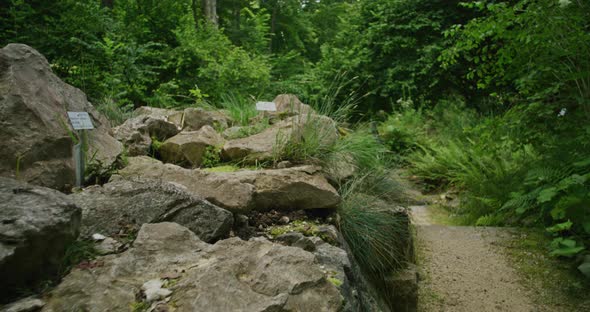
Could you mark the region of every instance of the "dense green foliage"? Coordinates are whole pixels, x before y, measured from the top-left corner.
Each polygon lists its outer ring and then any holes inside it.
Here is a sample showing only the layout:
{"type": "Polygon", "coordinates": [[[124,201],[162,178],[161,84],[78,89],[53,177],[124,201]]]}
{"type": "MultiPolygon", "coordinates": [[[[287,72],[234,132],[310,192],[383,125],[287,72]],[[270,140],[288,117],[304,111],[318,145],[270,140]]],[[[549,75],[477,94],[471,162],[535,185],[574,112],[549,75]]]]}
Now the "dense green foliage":
{"type": "Polygon", "coordinates": [[[411,171],[433,187],[450,185],[462,192],[462,202],[456,213],[466,222],[481,225],[504,225],[545,226],[548,234],[555,237],[551,245],[552,255],[569,257],[585,252],[590,236],[590,170],[590,130],[588,126],[590,103],[590,68],[587,57],[589,52],[590,5],[580,1],[547,1],[477,2],[461,5],[479,12],[480,16],[462,25],[453,26],[443,32],[451,43],[438,55],[443,69],[463,66],[464,78],[478,89],[478,97],[470,96],[469,90],[439,101],[433,109],[422,105],[422,109],[407,107],[398,109],[379,127],[383,137],[393,150],[402,153],[411,171]]]}

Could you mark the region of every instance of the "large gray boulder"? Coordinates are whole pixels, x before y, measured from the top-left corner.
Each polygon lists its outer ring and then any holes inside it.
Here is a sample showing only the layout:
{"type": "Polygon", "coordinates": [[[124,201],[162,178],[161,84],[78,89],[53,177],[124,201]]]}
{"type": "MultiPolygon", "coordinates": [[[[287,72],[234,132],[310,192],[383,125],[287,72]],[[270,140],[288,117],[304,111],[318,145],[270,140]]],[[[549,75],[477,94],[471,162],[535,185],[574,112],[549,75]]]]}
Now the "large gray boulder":
{"type": "Polygon", "coordinates": [[[110,130],[108,121],[90,104],[82,91],[67,84],[54,75],[47,60],[37,51],[30,47],[22,44],[10,44],[0,50],[0,140],[2,144],[0,151],[0,175],[11,177],[18,175],[20,179],[36,184],[60,190],[73,186],[75,182],[75,170],[72,152],[73,141],[71,136],[73,131],[68,120],[67,111],[88,112],[96,129],[88,131],[89,155],[95,155],[95,159],[108,166],[113,163],[123,150],[123,146],[109,134],[110,130]]]}
{"type": "Polygon", "coordinates": [[[130,157],[128,166],[118,172],[125,179],[143,178],[160,180],[177,183],[186,187],[188,191],[232,212],[243,213],[253,209],[262,211],[271,209],[286,210],[333,208],[339,204],[340,198],[336,190],[328,182],[321,172],[321,168],[314,166],[305,166],[282,169],[264,170],[242,170],[234,172],[209,172],[197,169],[187,169],[171,164],[164,164],[157,160],[146,157],[130,157]]]}
{"type": "Polygon", "coordinates": [[[11,179],[0,177],[0,274],[2,282],[0,284],[0,302],[13,295],[15,291],[29,287],[40,281],[49,279],[54,277],[60,268],[66,245],[77,238],[81,216],[80,209],[73,204],[64,194],[48,188],[34,186],[11,179]]]}
{"type": "Polygon", "coordinates": [[[72,201],[82,208],[82,222],[81,235],[86,238],[96,233],[108,236],[113,236],[129,228],[138,228],[145,223],[153,223],[166,221],[175,222],[184,226],[191,230],[203,241],[212,242],[228,236],[233,224],[233,215],[228,211],[214,205],[189,193],[181,186],[155,181],[131,181],[119,180],[100,186],[94,186],[87,188],[83,191],[69,196],[72,201]]]}
{"type": "Polygon", "coordinates": [[[70,311],[73,307],[82,311],[128,311],[131,305],[146,304],[164,311],[171,309],[178,312],[189,311],[227,312],[238,311],[258,312],[269,311],[339,311],[342,307],[342,298],[337,288],[329,281],[316,263],[314,255],[301,249],[273,244],[265,240],[243,241],[237,238],[220,241],[213,246],[202,242],[188,229],[173,223],[145,224],[140,230],[132,248],[121,254],[105,256],[96,260],[101,264],[89,269],[74,269],[49,296],[43,311],[49,312],[70,311]]]}
{"type": "Polygon", "coordinates": [[[210,126],[205,125],[199,131],[184,131],[165,141],[161,146],[159,151],[162,159],[164,162],[182,165],[186,167],[198,167],[202,165],[208,148],[216,148],[223,145],[224,139],[210,126]]]}

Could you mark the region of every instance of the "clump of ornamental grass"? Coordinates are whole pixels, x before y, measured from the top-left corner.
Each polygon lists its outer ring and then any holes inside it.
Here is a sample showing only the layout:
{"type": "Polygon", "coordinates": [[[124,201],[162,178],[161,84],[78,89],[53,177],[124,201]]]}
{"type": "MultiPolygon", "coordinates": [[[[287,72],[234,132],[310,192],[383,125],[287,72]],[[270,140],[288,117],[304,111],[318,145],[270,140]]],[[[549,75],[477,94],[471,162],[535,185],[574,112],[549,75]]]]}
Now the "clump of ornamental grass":
{"type": "Polygon", "coordinates": [[[382,177],[377,177],[369,174],[354,179],[345,184],[341,189],[342,202],[338,210],[338,226],[350,249],[355,259],[363,269],[373,276],[387,275],[404,267],[412,258],[412,237],[409,218],[406,212],[397,207],[393,203],[383,200],[392,196],[385,194],[377,195],[378,189],[374,183],[386,179],[382,177]]]}
{"type": "Polygon", "coordinates": [[[255,117],[258,113],[257,109],[256,111],[255,101],[251,99],[245,97],[241,97],[231,93],[225,93],[220,96],[218,107],[227,111],[229,115],[238,125],[243,126],[248,126],[251,118],[255,117]]]}

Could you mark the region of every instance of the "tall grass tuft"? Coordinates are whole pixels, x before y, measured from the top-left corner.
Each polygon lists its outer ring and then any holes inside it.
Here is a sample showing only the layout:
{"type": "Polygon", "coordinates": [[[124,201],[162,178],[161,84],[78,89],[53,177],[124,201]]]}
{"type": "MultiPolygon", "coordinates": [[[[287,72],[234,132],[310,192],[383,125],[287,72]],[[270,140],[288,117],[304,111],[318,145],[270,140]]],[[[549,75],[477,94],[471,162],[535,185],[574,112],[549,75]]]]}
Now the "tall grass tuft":
{"type": "Polygon", "coordinates": [[[355,112],[363,97],[361,96],[354,90],[344,93],[349,88],[356,78],[345,80],[345,76],[343,74],[339,74],[332,82],[325,92],[321,95],[310,99],[309,105],[312,106],[317,113],[327,116],[339,123],[346,122],[355,112]]]}
{"type": "Polygon", "coordinates": [[[285,160],[313,162],[326,164],[326,160],[339,149],[342,149],[343,145],[339,144],[342,140],[338,140],[338,133],[342,126],[346,124],[350,117],[356,109],[360,99],[355,92],[343,95],[342,93],[346,84],[336,80],[323,96],[311,99],[310,105],[315,111],[292,118],[294,133],[280,133],[277,137],[276,148],[274,154],[275,160],[285,160]]]}
{"type": "Polygon", "coordinates": [[[409,263],[414,262],[413,238],[410,220],[407,212],[402,207],[397,207],[393,201],[387,200],[396,197],[390,193],[398,192],[402,193],[401,184],[391,183],[392,188],[385,190],[379,187],[379,183],[390,178],[381,174],[368,174],[358,176],[341,187],[342,202],[338,209],[338,227],[344,238],[354,259],[364,273],[383,302],[391,308],[395,306],[395,302],[391,302],[392,295],[396,290],[391,283],[391,279],[398,272],[406,268],[409,263]]]}
{"type": "Polygon", "coordinates": [[[359,125],[355,131],[345,135],[334,144],[330,149],[330,153],[323,155],[322,162],[327,168],[334,166],[342,162],[347,162],[354,166],[357,172],[363,173],[370,172],[382,172],[388,167],[390,160],[390,154],[385,146],[378,141],[371,132],[367,125],[359,125]]]}
{"type": "Polygon", "coordinates": [[[131,104],[127,105],[121,105],[111,98],[106,97],[96,105],[97,110],[105,116],[110,122],[112,127],[117,126],[123,123],[132,116],[133,112],[132,113],[133,107],[131,104]]]}
{"type": "Polygon", "coordinates": [[[384,193],[380,192],[377,184],[386,179],[383,175],[376,175],[368,174],[356,178],[345,184],[341,189],[342,202],[338,210],[339,218],[338,226],[347,242],[355,258],[362,267],[372,274],[389,274],[405,266],[413,257],[411,230],[408,214],[401,208],[397,208],[394,202],[383,200],[395,197],[388,192],[404,192],[398,188],[389,190],[384,193]]]}
{"type": "Polygon", "coordinates": [[[230,116],[235,122],[241,126],[247,126],[251,118],[255,117],[258,113],[256,109],[254,100],[238,96],[232,93],[226,93],[221,95],[219,104],[217,106],[222,109],[226,110],[230,116]]]}

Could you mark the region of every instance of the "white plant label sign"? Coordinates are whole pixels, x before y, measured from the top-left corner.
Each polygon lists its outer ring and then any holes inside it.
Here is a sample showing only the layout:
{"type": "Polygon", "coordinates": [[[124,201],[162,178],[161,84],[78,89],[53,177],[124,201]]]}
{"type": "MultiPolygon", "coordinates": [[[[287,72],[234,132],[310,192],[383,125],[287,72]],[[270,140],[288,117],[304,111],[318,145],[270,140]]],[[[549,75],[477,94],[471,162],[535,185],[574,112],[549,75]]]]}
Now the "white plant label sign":
{"type": "Polygon", "coordinates": [[[87,130],[94,129],[91,119],[88,113],[86,112],[67,112],[69,118],[73,128],[76,130],[87,130]]]}
{"type": "Polygon", "coordinates": [[[257,102],[256,105],[256,109],[259,111],[277,111],[276,104],[273,102],[257,102]]]}

